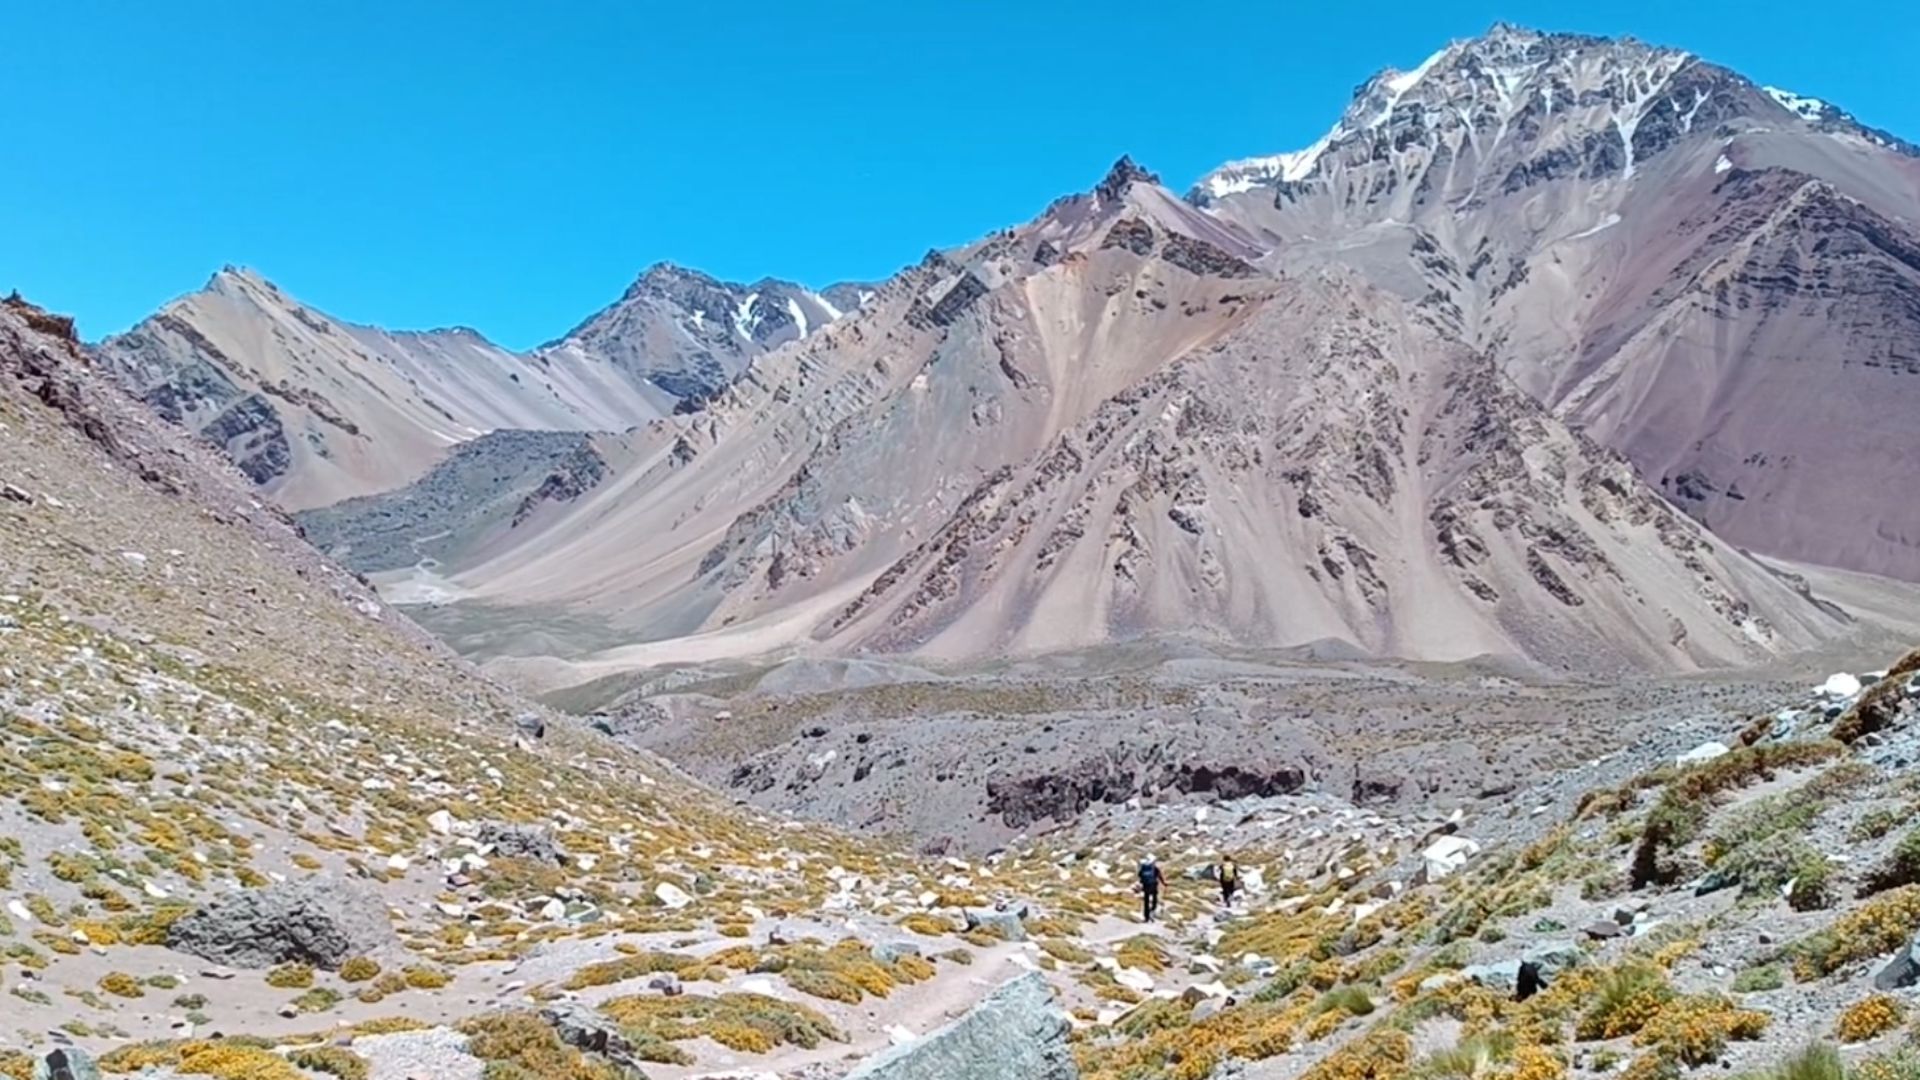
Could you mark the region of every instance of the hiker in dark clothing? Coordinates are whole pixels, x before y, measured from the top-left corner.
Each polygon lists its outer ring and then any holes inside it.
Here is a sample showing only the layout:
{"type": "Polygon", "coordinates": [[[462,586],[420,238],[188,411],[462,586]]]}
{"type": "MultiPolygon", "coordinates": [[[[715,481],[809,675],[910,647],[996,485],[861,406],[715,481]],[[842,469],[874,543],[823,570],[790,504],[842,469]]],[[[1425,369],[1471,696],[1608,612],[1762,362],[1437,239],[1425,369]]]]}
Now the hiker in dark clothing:
{"type": "Polygon", "coordinates": [[[1138,876],[1143,902],[1143,921],[1150,922],[1154,920],[1159,904],[1159,895],[1162,878],[1160,870],[1154,857],[1150,855],[1140,864],[1138,876]]]}
{"type": "Polygon", "coordinates": [[[1223,905],[1230,908],[1236,891],[1239,887],[1239,871],[1235,861],[1230,855],[1223,857],[1217,869],[1217,875],[1223,898],[1223,905]]]}

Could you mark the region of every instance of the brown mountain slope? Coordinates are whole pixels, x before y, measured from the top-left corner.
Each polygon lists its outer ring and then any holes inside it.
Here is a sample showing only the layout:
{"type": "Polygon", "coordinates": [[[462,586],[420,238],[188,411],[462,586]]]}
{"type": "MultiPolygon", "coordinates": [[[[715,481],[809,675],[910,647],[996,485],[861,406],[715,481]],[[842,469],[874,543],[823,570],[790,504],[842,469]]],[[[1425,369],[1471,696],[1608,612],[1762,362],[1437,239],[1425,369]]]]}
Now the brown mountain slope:
{"type": "Polygon", "coordinates": [[[1186,206],[1125,161],[1093,193],[1061,200],[1031,224],[923,263],[885,286],[860,316],[770,355],[703,412],[635,433],[650,452],[528,531],[525,540],[435,586],[500,623],[554,609],[602,623],[601,643],[558,657],[545,639],[497,663],[534,683],[570,682],[646,663],[783,649],[905,651],[956,662],[1176,632],[1276,648],[1334,641],[1368,653],[1444,660],[1499,653],[1553,666],[1686,668],[1743,662],[1809,645],[1843,628],[1846,619],[1709,537],[1646,488],[1625,464],[1576,436],[1504,381],[1483,356],[1430,325],[1428,315],[1350,273],[1270,276],[1249,263],[1260,251],[1235,229],[1186,206]]]}
{"type": "Polygon", "coordinates": [[[301,509],[400,486],[420,476],[453,446],[494,429],[617,430],[663,412],[671,400],[602,362],[518,357],[465,330],[399,334],[346,324],[305,307],[256,275],[230,269],[217,275],[205,290],[183,297],[131,331],[103,342],[96,351],[103,368],[167,420],[183,425],[223,450],[282,507],[301,509]]]}

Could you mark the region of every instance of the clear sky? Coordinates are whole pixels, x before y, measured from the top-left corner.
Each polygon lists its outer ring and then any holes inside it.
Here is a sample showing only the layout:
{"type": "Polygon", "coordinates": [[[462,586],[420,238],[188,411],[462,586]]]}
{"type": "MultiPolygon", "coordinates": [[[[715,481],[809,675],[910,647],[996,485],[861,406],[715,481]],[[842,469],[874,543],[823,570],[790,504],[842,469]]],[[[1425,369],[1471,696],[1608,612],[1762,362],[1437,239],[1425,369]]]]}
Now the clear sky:
{"type": "Polygon", "coordinates": [[[738,280],[774,275],[814,284],[881,277],[925,253],[1034,216],[1053,196],[1090,187],[1118,154],[1129,153],[1181,190],[1221,160],[1304,147],[1336,119],[1356,85],[1384,66],[1410,67],[1453,38],[1477,35],[1498,18],[1533,27],[1621,35],[1687,48],[1763,82],[1832,101],[1870,123],[1920,141],[1920,101],[1911,76],[1920,54],[1920,19],[1910,3],[1593,2],[1147,3],[1125,0],[902,0],[675,2],[344,1],[13,0],[0,10],[0,286],[76,316],[88,338],[119,331],[228,263],[252,266],[299,298],[343,318],[407,329],[463,323],[517,348],[551,339],[618,295],[639,269],[664,258],[738,280]]]}

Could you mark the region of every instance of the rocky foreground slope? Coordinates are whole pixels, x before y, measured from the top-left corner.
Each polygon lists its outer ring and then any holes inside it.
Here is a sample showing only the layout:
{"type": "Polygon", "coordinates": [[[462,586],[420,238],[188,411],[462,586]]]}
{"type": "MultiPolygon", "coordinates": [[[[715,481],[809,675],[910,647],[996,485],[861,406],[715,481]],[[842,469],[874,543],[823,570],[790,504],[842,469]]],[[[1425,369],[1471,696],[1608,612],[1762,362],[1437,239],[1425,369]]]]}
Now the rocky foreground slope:
{"type": "Polygon", "coordinates": [[[524,707],[407,626],[308,548],[230,472],[94,375],[63,321],[14,300],[0,306],[0,743],[0,976],[7,994],[0,1074],[261,1077],[745,1077],[1346,1078],[1666,1076],[1778,1064],[1811,1039],[1844,1043],[1863,1077],[1907,1076],[1905,1023],[1920,970],[1908,951],[1920,924],[1920,841],[1910,834],[1920,655],[1860,680],[1842,674],[1755,717],[1711,717],[1515,789],[1510,797],[1446,819],[1366,810],[1327,790],[1091,816],[1051,841],[929,861],[732,807],[653,758],[524,707]],[[1131,864],[1150,852],[1170,874],[1162,921],[1137,924],[1131,864]],[[1225,910],[1205,874],[1223,851],[1246,865],[1242,902],[1225,910]]]}

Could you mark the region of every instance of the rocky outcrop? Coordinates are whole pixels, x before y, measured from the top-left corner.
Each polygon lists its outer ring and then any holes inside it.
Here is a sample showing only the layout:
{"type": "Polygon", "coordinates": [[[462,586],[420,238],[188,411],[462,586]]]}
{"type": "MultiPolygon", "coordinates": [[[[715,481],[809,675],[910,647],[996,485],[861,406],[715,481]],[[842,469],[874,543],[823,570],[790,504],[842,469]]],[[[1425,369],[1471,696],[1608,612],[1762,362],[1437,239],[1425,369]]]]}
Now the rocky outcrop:
{"type": "Polygon", "coordinates": [[[396,491],[353,499],[295,515],[310,541],[356,571],[372,573],[412,566],[427,560],[452,566],[465,551],[499,534],[524,527],[540,510],[579,499],[606,479],[608,467],[594,436],[573,432],[494,431],[463,444],[419,480],[396,491]]]}
{"type": "Polygon", "coordinates": [[[1187,759],[1172,763],[1123,754],[1111,754],[1095,758],[1083,758],[1064,768],[1023,775],[990,777],[986,783],[987,813],[1000,817],[1009,827],[1022,828],[1039,821],[1071,821],[1095,804],[1118,804],[1150,791],[1169,790],[1188,795],[1209,795],[1224,800],[1292,794],[1304,788],[1309,776],[1303,764],[1295,762],[1224,762],[1187,759]]]}
{"type": "Polygon", "coordinates": [[[1077,1080],[1079,1074],[1068,1044],[1070,1023],[1054,1002],[1052,992],[1039,973],[1029,973],[1001,986],[959,1020],[924,1037],[884,1051],[855,1069],[844,1080],[1049,1080],[1077,1080]]]}
{"type": "Polygon", "coordinates": [[[386,906],[372,894],[346,883],[324,878],[308,878],[245,891],[212,901],[174,922],[167,932],[167,947],[214,962],[240,968],[261,968],[292,960],[331,970],[350,958],[378,953],[397,943],[386,906]]]}
{"type": "Polygon", "coordinates": [[[477,826],[475,840],[497,857],[516,858],[548,863],[563,863],[565,858],[548,831],[537,827],[489,822],[477,826]]]}
{"type": "Polygon", "coordinates": [[[601,1012],[579,1002],[564,1000],[550,1003],[541,1008],[540,1015],[565,1045],[604,1057],[616,1065],[630,1071],[630,1075],[642,1076],[632,1042],[623,1034],[620,1025],[601,1012]]]}

